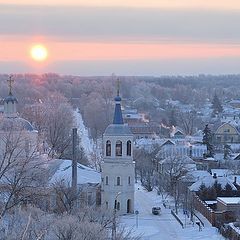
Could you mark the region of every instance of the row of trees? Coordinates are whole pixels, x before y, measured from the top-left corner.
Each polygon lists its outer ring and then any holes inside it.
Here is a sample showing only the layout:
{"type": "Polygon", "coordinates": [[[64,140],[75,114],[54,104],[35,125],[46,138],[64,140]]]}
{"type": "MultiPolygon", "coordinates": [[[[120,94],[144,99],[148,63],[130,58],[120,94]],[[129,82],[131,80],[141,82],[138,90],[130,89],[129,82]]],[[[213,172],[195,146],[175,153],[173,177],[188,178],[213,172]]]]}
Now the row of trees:
{"type": "MultiPolygon", "coordinates": [[[[17,239],[22,240],[103,240],[110,239],[110,234],[113,220],[111,214],[104,212],[99,209],[96,209],[89,207],[82,208],[81,211],[76,211],[75,214],[65,214],[59,215],[46,213],[35,207],[28,207],[27,209],[19,208],[14,209],[11,215],[8,216],[8,220],[7,227],[4,227],[4,224],[1,224],[0,231],[0,240],[13,240],[17,239]]],[[[131,230],[127,230],[124,226],[117,225],[117,231],[116,240],[139,240],[140,236],[133,237],[131,230]]]]}
{"type": "Polygon", "coordinates": [[[142,184],[147,190],[152,191],[155,187],[164,200],[170,194],[174,199],[175,207],[177,213],[179,206],[181,202],[183,203],[186,196],[184,189],[180,183],[182,179],[188,172],[187,165],[187,157],[179,156],[177,154],[164,159],[161,156],[161,148],[159,145],[155,145],[150,149],[136,149],[135,152],[136,172],[136,176],[139,176],[142,184]]]}
{"type": "MultiPolygon", "coordinates": [[[[192,134],[196,127],[201,127],[202,123],[196,113],[206,103],[206,99],[213,100],[212,104],[214,114],[222,112],[222,107],[218,96],[222,95],[222,100],[228,99],[238,96],[236,92],[238,88],[227,87],[222,79],[233,79],[231,87],[237,82],[238,76],[229,76],[213,77],[215,76],[183,77],[179,76],[177,77],[148,78],[140,77],[120,77],[121,81],[121,95],[130,100],[127,104],[147,113],[152,121],[163,122],[173,126],[179,125],[188,134],[192,134]],[[176,114],[174,122],[171,111],[165,103],[168,99],[177,100],[185,104],[191,104],[194,106],[193,110],[186,113],[176,114]],[[219,87],[207,87],[213,82],[217,82],[219,87]],[[204,84],[199,84],[198,79],[204,82],[204,84]],[[208,81],[209,77],[212,82],[208,81]]],[[[81,112],[86,126],[90,128],[92,137],[96,140],[103,132],[105,128],[112,120],[113,103],[113,99],[116,94],[116,77],[109,76],[103,77],[60,76],[53,73],[40,75],[28,74],[21,75],[17,73],[14,77],[15,81],[14,88],[14,92],[19,100],[20,107],[19,112],[22,112],[22,108],[29,104],[38,104],[39,100],[45,102],[55,92],[57,92],[66,98],[70,102],[74,102],[81,112]]],[[[8,93],[6,83],[7,75],[0,75],[0,83],[1,87],[0,94],[3,98],[8,93]]]]}

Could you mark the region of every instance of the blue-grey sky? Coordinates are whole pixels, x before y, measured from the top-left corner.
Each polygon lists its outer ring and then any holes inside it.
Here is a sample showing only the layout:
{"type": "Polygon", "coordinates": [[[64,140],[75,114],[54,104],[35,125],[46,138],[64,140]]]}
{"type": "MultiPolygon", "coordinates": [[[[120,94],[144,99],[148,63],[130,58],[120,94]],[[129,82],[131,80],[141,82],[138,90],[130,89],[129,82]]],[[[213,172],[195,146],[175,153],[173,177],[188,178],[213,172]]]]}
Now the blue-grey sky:
{"type": "Polygon", "coordinates": [[[0,53],[0,72],[4,73],[17,72],[57,72],[61,74],[96,75],[108,75],[114,72],[121,75],[162,75],[211,73],[216,74],[239,73],[240,57],[240,32],[238,31],[240,19],[240,4],[233,0],[229,0],[229,6],[226,2],[212,0],[216,4],[202,3],[197,0],[195,5],[189,0],[173,0],[171,5],[165,0],[159,0],[139,1],[139,7],[134,0],[130,5],[125,1],[116,1],[116,4],[112,4],[108,1],[102,1],[94,0],[90,6],[80,1],[68,1],[61,0],[58,5],[55,0],[43,1],[31,6],[27,0],[17,4],[18,1],[6,1],[0,0],[0,42],[1,46],[0,53]],[[49,53],[45,61],[34,61],[30,53],[31,47],[37,44],[43,44],[49,53]]]}

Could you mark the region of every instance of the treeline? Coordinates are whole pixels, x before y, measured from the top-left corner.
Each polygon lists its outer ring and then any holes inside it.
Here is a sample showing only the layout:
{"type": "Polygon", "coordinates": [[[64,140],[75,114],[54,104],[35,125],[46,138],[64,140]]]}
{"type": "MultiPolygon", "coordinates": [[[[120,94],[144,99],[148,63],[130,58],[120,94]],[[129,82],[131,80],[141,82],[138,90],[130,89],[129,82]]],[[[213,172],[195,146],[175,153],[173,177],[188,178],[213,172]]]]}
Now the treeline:
{"type": "MultiPolygon", "coordinates": [[[[151,121],[161,122],[163,120],[168,123],[172,113],[168,108],[165,101],[170,99],[179,101],[183,104],[192,104],[196,111],[202,107],[205,103],[211,102],[216,93],[219,97],[221,102],[240,97],[240,91],[238,87],[240,82],[240,75],[222,75],[218,76],[206,75],[201,75],[197,76],[173,76],[149,77],[119,76],[121,83],[121,94],[124,100],[124,105],[135,108],[148,114],[151,121]],[[168,110],[164,113],[162,110],[168,110]]],[[[82,77],[78,76],[64,76],[53,73],[48,73],[39,75],[35,74],[15,74],[14,93],[19,100],[19,112],[24,112],[22,110],[25,106],[41,102],[48,98],[55,92],[60,94],[81,111],[85,123],[91,130],[92,137],[96,138],[101,135],[106,126],[112,121],[113,99],[116,94],[116,81],[117,77],[109,76],[82,77]]],[[[8,93],[7,80],[9,76],[3,73],[0,77],[0,95],[3,99],[8,93]]]]}

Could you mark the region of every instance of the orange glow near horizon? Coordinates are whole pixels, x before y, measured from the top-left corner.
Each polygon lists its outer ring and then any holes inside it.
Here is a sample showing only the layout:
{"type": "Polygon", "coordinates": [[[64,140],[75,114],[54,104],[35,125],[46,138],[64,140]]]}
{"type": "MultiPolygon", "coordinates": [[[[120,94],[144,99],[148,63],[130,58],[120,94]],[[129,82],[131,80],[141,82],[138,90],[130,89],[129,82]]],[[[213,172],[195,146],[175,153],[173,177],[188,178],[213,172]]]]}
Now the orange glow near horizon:
{"type": "MultiPolygon", "coordinates": [[[[189,59],[206,58],[229,57],[240,57],[240,45],[236,44],[224,44],[202,43],[192,43],[188,44],[184,43],[130,43],[126,42],[120,43],[111,42],[107,43],[95,42],[52,42],[50,41],[46,43],[51,52],[51,57],[48,58],[48,62],[77,60],[82,61],[115,60],[146,60],[169,59],[189,59]]],[[[0,41],[2,47],[0,57],[0,61],[16,61],[29,62],[28,51],[31,44],[26,42],[8,41],[0,41]]],[[[46,60],[47,54],[46,50],[39,48],[36,52],[35,60],[46,60]]]]}
{"type": "MultiPolygon", "coordinates": [[[[235,10],[240,9],[240,2],[236,0],[213,0],[209,1],[195,0],[170,0],[172,1],[166,0],[130,0],[132,1],[126,0],[93,0],[89,1],[83,0],[42,0],[41,2],[37,1],[27,0],[22,0],[21,2],[18,0],[7,0],[7,4],[26,5],[54,5],[52,6],[61,5],[72,6],[74,5],[92,7],[122,7],[145,8],[164,8],[183,9],[181,8],[187,9],[191,9],[195,8],[196,9],[202,8],[207,9],[226,9],[235,10]]],[[[0,4],[6,4],[6,2],[6,0],[0,0],[0,4]]]]}

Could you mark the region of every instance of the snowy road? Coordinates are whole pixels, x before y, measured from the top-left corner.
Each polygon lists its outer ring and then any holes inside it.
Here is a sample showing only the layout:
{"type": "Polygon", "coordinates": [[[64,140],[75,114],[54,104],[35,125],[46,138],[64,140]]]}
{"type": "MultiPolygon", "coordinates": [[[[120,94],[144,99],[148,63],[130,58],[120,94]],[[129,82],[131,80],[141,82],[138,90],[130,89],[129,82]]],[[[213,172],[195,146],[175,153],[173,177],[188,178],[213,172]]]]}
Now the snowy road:
{"type": "Polygon", "coordinates": [[[209,239],[214,240],[223,240],[223,238],[217,233],[216,229],[207,224],[203,230],[199,233],[197,226],[188,225],[184,230],[180,225],[170,213],[170,209],[166,209],[162,206],[160,197],[154,192],[148,192],[138,185],[137,184],[135,194],[135,210],[139,210],[138,223],[138,228],[136,228],[136,215],[126,215],[121,218],[121,222],[125,224],[128,228],[132,228],[134,232],[138,235],[142,235],[142,240],[194,240],[192,239],[200,240],[205,240],[209,239]],[[161,206],[162,211],[161,215],[154,215],[150,212],[153,206],[161,206]],[[137,188],[141,188],[138,190],[137,188]]]}
{"type": "Polygon", "coordinates": [[[78,133],[81,139],[81,144],[84,149],[85,152],[88,158],[90,158],[90,156],[93,151],[93,142],[89,139],[88,132],[87,128],[84,125],[83,121],[82,116],[78,109],[77,108],[74,112],[75,122],[76,126],[74,126],[78,128],[78,133]]]}

